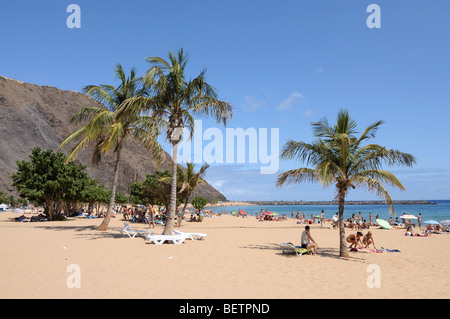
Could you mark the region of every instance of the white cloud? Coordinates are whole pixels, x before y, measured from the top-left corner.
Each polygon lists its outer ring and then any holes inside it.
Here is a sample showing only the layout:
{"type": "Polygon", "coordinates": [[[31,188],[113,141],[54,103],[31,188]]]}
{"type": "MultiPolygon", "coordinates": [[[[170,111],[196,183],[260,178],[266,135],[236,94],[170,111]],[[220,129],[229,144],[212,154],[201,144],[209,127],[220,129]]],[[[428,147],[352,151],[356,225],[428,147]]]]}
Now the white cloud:
{"type": "Polygon", "coordinates": [[[279,104],[276,106],[277,110],[287,110],[292,108],[295,102],[296,103],[299,99],[303,98],[303,96],[300,92],[296,91],[295,90],[289,97],[279,104]]]}
{"type": "Polygon", "coordinates": [[[309,117],[313,115],[314,113],[311,109],[307,109],[302,115],[304,117],[309,117]]]}
{"type": "Polygon", "coordinates": [[[265,101],[263,100],[258,100],[254,98],[254,97],[250,95],[246,95],[245,97],[245,101],[243,105],[243,108],[246,110],[251,111],[255,111],[264,106],[265,105],[265,101]]]}
{"type": "Polygon", "coordinates": [[[218,189],[223,186],[226,182],[225,180],[217,180],[213,182],[212,185],[214,188],[218,189]]]}

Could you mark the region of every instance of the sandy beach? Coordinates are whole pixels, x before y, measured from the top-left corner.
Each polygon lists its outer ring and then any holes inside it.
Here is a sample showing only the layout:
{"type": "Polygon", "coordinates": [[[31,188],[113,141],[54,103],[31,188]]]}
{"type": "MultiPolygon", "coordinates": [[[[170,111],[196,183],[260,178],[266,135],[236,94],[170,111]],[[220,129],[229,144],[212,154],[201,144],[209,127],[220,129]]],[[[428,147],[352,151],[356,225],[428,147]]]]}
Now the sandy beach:
{"type": "MultiPolygon", "coordinates": [[[[297,224],[295,220],[258,222],[255,218],[243,218],[226,215],[214,218],[205,218],[203,222],[184,222],[180,230],[187,232],[200,232],[208,234],[204,240],[186,241],[180,245],[169,244],[157,245],[146,243],[142,237],[131,239],[117,231],[124,225],[121,216],[111,220],[109,231],[101,232],[94,230],[101,222],[97,219],[76,218],[68,221],[54,222],[14,222],[9,219],[19,215],[4,211],[0,215],[0,251],[2,257],[0,263],[0,298],[190,298],[194,299],[223,298],[267,299],[287,298],[291,299],[323,298],[449,298],[450,271],[448,265],[450,258],[450,235],[442,234],[426,238],[404,237],[404,230],[384,230],[372,228],[377,248],[397,249],[401,252],[365,253],[352,251],[348,259],[338,258],[338,231],[312,224],[311,234],[319,245],[318,256],[297,256],[282,254],[277,245],[282,242],[299,243],[304,226],[297,224]],[[369,288],[367,282],[372,273],[368,265],[378,265],[380,272],[380,288],[369,288]],[[80,288],[68,288],[67,281],[72,274],[71,264],[79,268],[80,288]]],[[[134,229],[148,229],[148,225],[130,223],[134,229]]],[[[157,225],[153,233],[160,234],[164,227],[157,225]]]]}

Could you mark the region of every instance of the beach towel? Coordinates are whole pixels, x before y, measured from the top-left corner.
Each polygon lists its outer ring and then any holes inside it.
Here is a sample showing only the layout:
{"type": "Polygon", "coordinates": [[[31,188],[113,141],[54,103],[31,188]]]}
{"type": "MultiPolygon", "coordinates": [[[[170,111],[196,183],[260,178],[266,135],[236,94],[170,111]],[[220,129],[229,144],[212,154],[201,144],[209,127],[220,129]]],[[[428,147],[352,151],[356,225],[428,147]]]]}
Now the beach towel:
{"type": "Polygon", "coordinates": [[[295,246],[295,248],[297,252],[298,253],[302,255],[310,252],[310,250],[305,248],[303,248],[300,246],[295,246]]]}
{"type": "Polygon", "coordinates": [[[310,249],[303,248],[300,246],[295,246],[293,243],[289,242],[288,241],[287,245],[291,245],[291,247],[293,246],[298,254],[301,255],[305,254],[310,253],[310,249]]]}
{"type": "Polygon", "coordinates": [[[400,252],[400,250],[396,249],[386,249],[383,247],[381,247],[380,251],[391,252],[400,252]]]}
{"type": "Polygon", "coordinates": [[[364,248],[351,248],[350,251],[360,252],[367,253],[381,253],[384,251],[379,250],[364,248]]]}

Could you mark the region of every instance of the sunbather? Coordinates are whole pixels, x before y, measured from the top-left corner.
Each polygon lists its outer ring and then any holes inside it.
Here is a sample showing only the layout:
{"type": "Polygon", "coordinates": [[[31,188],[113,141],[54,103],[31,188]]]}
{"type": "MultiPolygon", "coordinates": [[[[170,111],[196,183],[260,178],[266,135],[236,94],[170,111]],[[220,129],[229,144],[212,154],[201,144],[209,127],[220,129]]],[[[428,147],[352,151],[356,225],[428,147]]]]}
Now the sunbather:
{"type": "Polygon", "coordinates": [[[414,236],[414,232],[412,227],[410,226],[408,226],[405,233],[405,236],[414,236]]]}
{"type": "Polygon", "coordinates": [[[363,237],[362,242],[365,246],[365,248],[368,248],[370,244],[372,244],[374,248],[375,249],[376,249],[375,245],[371,231],[367,231],[369,232],[363,237]]]}
{"type": "Polygon", "coordinates": [[[360,232],[355,233],[357,234],[350,234],[347,238],[347,242],[350,243],[349,249],[350,248],[357,247],[358,243],[361,245],[358,247],[361,247],[363,246],[363,244],[361,241],[361,237],[364,235],[360,232]]]}

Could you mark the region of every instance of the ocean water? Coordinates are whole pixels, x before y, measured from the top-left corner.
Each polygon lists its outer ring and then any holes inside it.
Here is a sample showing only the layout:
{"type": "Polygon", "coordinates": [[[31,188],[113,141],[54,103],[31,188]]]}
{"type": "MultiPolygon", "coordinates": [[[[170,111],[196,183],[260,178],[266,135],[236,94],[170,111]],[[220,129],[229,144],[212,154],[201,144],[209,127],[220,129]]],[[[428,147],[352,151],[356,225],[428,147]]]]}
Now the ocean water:
{"type": "MultiPolygon", "coordinates": [[[[369,212],[372,212],[372,221],[374,222],[377,215],[382,219],[388,220],[390,216],[395,220],[396,215],[400,218],[403,213],[413,215],[417,217],[421,212],[423,222],[427,220],[435,220],[437,221],[450,220],[450,200],[429,200],[437,204],[423,205],[394,205],[395,215],[389,215],[389,209],[388,205],[345,205],[344,210],[344,220],[349,218],[354,214],[357,216],[360,211],[363,218],[369,221],[369,212]]],[[[264,206],[260,205],[251,205],[249,206],[238,206],[214,207],[212,211],[216,212],[225,211],[226,214],[231,214],[231,212],[241,209],[245,211],[251,216],[255,216],[259,213],[261,209],[280,214],[286,214],[289,219],[293,210],[295,216],[298,210],[301,214],[305,213],[306,218],[311,218],[311,214],[318,215],[324,210],[326,220],[330,219],[334,214],[338,212],[338,205],[268,205],[264,206]]]]}

